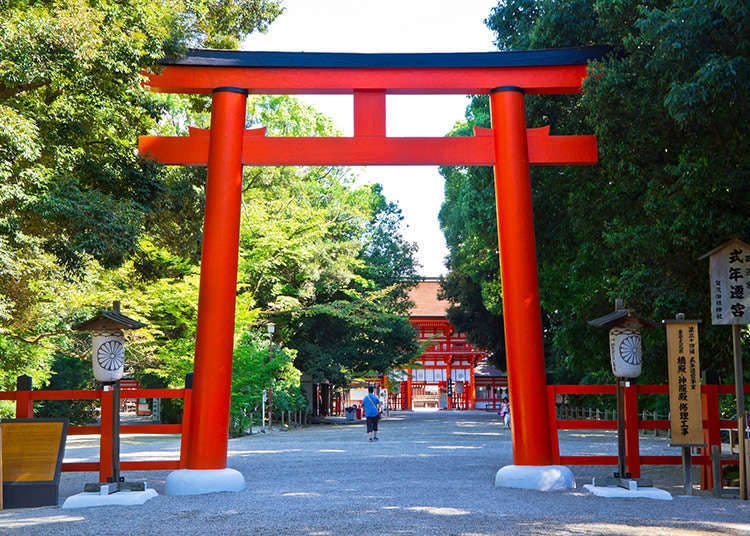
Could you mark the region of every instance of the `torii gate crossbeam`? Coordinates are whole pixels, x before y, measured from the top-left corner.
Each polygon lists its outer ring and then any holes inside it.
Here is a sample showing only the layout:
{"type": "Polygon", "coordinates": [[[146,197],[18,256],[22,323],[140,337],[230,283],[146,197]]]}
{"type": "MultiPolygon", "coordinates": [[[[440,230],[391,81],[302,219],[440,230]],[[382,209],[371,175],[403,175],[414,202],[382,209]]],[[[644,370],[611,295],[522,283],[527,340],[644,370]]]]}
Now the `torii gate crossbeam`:
{"type": "Polygon", "coordinates": [[[193,391],[192,421],[188,427],[187,469],[222,470],[226,467],[242,174],[243,165],[490,165],[494,166],[509,387],[512,398],[512,435],[514,464],[521,466],[548,466],[558,462],[553,434],[549,427],[529,165],[595,164],[597,157],[595,136],[551,136],[548,127],[533,130],[526,127],[524,95],[580,93],[588,61],[602,57],[609,50],[603,47],[513,52],[417,54],[356,54],[259,52],[192,50],[184,58],[164,62],[160,73],[148,75],[152,91],[213,95],[210,130],[191,129],[188,137],[141,136],[139,143],[140,153],[165,164],[208,165],[208,170],[193,391]],[[354,137],[267,137],[264,128],[246,130],[244,125],[247,94],[353,94],[354,137]],[[442,138],[392,138],[386,136],[386,94],[490,94],[492,128],[476,128],[474,136],[442,138]]]}

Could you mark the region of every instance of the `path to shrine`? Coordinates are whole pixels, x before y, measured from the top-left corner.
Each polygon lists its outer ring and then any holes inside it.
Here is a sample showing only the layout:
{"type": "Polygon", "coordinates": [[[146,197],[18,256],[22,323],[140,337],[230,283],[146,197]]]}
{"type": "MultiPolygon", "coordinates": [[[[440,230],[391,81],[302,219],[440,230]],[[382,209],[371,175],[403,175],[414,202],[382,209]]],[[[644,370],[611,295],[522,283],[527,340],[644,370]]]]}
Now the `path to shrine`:
{"type": "MultiPolygon", "coordinates": [[[[595,476],[608,476],[614,467],[572,467],[579,488],[558,493],[494,487],[494,475],[501,466],[512,463],[510,432],[502,427],[496,414],[479,412],[396,413],[382,422],[379,442],[368,442],[362,421],[349,425],[342,418],[337,423],[230,439],[228,466],[242,472],[248,484],[245,492],[176,497],[164,495],[164,482],[168,472],[125,473],[126,480],[145,480],[161,494],[141,506],[64,509],[53,507],[0,511],[0,534],[56,535],[308,535],[453,535],[476,536],[492,535],[671,534],[750,534],[750,502],[729,498],[718,499],[700,491],[692,498],[682,497],[680,467],[644,467],[644,476],[654,478],[655,485],[672,493],[675,500],[611,499],[596,497],[581,489],[595,476]]],[[[560,433],[562,454],[616,454],[616,437],[608,431],[573,431],[560,433]]],[[[180,442],[174,437],[139,436],[122,439],[122,459],[176,458],[180,442]]],[[[83,484],[96,478],[95,473],[63,473],[59,502],[83,490],[83,484]]],[[[96,452],[91,439],[73,437],[69,441],[65,461],[95,459],[96,452]]],[[[665,438],[644,438],[642,453],[675,453],[665,438]]]]}

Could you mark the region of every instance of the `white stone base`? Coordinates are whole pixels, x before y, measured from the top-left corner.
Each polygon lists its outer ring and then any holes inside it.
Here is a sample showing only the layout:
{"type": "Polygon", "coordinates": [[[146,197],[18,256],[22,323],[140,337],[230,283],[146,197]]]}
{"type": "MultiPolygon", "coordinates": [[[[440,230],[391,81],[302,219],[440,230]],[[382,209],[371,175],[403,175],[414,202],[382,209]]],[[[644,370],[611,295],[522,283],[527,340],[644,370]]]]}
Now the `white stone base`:
{"type": "Polygon", "coordinates": [[[660,500],[673,500],[672,495],[665,490],[652,487],[639,487],[635,489],[628,489],[618,486],[596,486],[592,484],[582,486],[588,491],[596,496],[608,498],[644,498],[660,500]]]}
{"type": "Polygon", "coordinates": [[[158,496],[156,490],[147,488],[145,491],[121,491],[109,494],[102,494],[95,492],[84,492],[68,497],[64,502],[62,508],[64,509],[103,506],[121,505],[128,506],[141,505],[152,498],[158,496]]]}
{"type": "Polygon", "coordinates": [[[246,487],[244,477],[240,472],[233,469],[226,468],[215,470],[203,470],[183,469],[174,471],[167,476],[165,491],[167,495],[194,495],[229,491],[234,492],[243,491],[246,487]]]}
{"type": "Polygon", "coordinates": [[[531,489],[545,491],[571,489],[576,487],[574,476],[570,469],[564,466],[531,466],[509,465],[503,467],[497,472],[495,480],[495,487],[501,487],[531,489]]]}

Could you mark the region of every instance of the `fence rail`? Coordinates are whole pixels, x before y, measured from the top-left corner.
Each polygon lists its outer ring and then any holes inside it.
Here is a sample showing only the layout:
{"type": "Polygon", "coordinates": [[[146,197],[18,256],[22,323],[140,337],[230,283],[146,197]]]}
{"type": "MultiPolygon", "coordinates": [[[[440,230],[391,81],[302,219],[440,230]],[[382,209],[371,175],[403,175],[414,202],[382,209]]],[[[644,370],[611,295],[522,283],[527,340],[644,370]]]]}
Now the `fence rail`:
{"type": "MultiPolygon", "coordinates": [[[[590,429],[617,430],[617,419],[599,420],[583,418],[563,419],[558,416],[558,401],[568,395],[616,395],[616,385],[551,385],[547,387],[549,414],[556,417],[550,421],[556,463],[564,465],[617,465],[618,461],[617,456],[605,455],[561,455],[559,449],[558,434],[560,430],[581,430],[590,429]]],[[[682,455],[640,455],[639,434],[640,430],[670,430],[670,423],[669,419],[654,419],[648,420],[639,416],[638,405],[638,397],[648,395],[669,395],[669,385],[639,385],[632,383],[625,390],[624,402],[625,410],[625,453],[626,471],[636,478],[640,477],[642,465],[682,465],[682,455]]],[[[692,463],[702,465],[701,482],[703,489],[711,489],[713,484],[712,447],[718,447],[717,452],[721,453],[721,429],[736,429],[737,421],[733,419],[721,419],[719,408],[719,395],[735,395],[735,384],[728,385],[704,384],[702,388],[702,410],[704,437],[704,446],[699,448],[699,454],[692,457],[692,463]]],[[[721,456],[719,465],[735,465],[739,462],[736,456],[721,456]]],[[[750,393],[750,386],[744,385],[744,394],[750,393]]]]}
{"type": "MultiPolygon", "coordinates": [[[[99,462],[63,462],[61,471],[68,472],[84,471],[89,472],[99,471],[99,482],[105,482],[114,475],[112,462],[114,417],[113,408],[113,390],[29,390],[21,389],[10,392],[0,392],[0,400],[16,401],[16,418],[34,418],[34,401],[57,400],[98,400],[101,413],[99,424],[69,426],[68,435],[75,436],[100,435],[99,462]]],[[[180,389],[120,389],[120,399],[159,398],[183,399],[184,405],[182,424],[121,424],[120,434],[180,434],[185,438],[190,420],[189,412],[192,390],[188,388],[180,389]]],[[[169,470],[185,468],[187,441],[181,441],[180,460],[121,461],[120,466],[121,470],[169,470]]],[[[19,382],[19,387],[25,382],[19,382]]]]}
{"type": "MultiPolygon", "coordinates": [[[[62,471],[98,471],[102,483],[113,475],[112,458],[112,432],[114,420],[111,390],[81,390],[37,391],[22,388],[19,380],[19,391],[0,392],[0,400],[16,401],[16,418],[34,418],[34,401],[49,400],[98,400],[101,408],[100,423],[95,425],[69,426],[69,435],[100,435],[99,462],[65,462],[62,471]]],[[[558,414],[558,400],[567,395],[616,395],[616,387],[612,385],[549,385],[547,389],[550,424],[555,463],[565,465],[618,465],[617,455],[560,455],[558,435],[560,430],[617,430],[616,418],[608,419],[606,411],[583,412],[571,419],[564,413],[558,414]]],[[[640,455],[639,430],[670,430],[669,419],[647,418],[647,413],[638,411],[638,396],[668,395],[668,385],[638,385],[633,383],[624,389],[626,469],[634,478],[639,477],[642,465],[677,465],[682,463],[681,455],[640,455]]],[[[124,434],[182,434],[180,460],[122,461],[122,470],[168,470],[186,467],[188,445],[186,440],[190,419],[190,402],[193,391],[189,388],[179,389],[121,389],[120,399],[157,398],[181,398],[184,403],[182,424],[123,424],[119,431],[124,434]]],[[[703,384],[702,389],[703,422],[705,446],[700,448],[700,453],[691,459],[694,464],[702,465],[702,487],[710,490],[713,482],[711,448],[717,445],[721,453],[721,429],[736,429],[737,423],[735,419],[721,419],[719,411],[719,395],[734,395],[734,385],[703,384]]],[[[738,464],[736,457],[721,457],[720,465],[738,464]]],[[[750,393],[750,386],[745,385],[744,394],[750,393]]]]}

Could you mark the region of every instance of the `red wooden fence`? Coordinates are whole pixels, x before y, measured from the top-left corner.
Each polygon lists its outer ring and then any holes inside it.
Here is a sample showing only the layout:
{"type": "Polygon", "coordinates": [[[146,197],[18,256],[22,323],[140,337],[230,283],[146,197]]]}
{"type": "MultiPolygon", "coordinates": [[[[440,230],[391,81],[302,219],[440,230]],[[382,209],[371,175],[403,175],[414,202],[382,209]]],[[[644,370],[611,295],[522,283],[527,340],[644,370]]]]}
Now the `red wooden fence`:
{"type": "MultiPolygon", "coordinates": [[[[62,471],[98,471],[101,483],[112,475],[112,429],[113,423],[112,390],[62,390],[50,391],[19,390],[11,392],[0,392],[0,400],[16,400],[16,418],[33,418],[33,402],[40,400],[100,400],[101,418],[99,424],[71,426],[68,430],[68,435],[100,435],[100,454],[98,462],[67,462],[62,465],[62,471]]],[[[558,420],[556,408],[557,395],[616,395],[616,385],[549,385],[547,389],[551,434],[556,463],[564,465],[618,465],[617,455],[559,455],[558,430],[617,430],[617,420],[596,420],[590,419],[558,420]]],[[[635,478],[639,478],[642,465],[681,465],[682,455],[641,455],[639,447],[639,430],[670,429],[670,420],[640,420],[638,406],[638,395],[668,395],[668,385],[639,385],[632,383],[625,391],[626,470],[635,478]]],[[[180,389],[121,389],[121,398],[183,398],[184,406],[182,424],[125,424],[120,427],[121,434],[182,434],[180,460],[122,461],[121,470],[166,470],[186,468],[188,427],[190,422],[190,405],[192,389],[180,389]]],[[[712,483],[711,446],[721,446],[720,430],[736,428],[736,419],[720,419],[719,406],[719,395],[734,395],[734,385],[703,384],[702,389],[704,438],[706,446],[701,449],[701,454],[693,457],[691,462],[702,466],[702,484],[704,489],[710,489],[712,483]]],[[[722,464],[738,464],[737,460],[721,459],[722,464]]],[[[750,393],[750,386],[745,385],[745,394],[750,393]]]]}
{"type": "MultiPolygon", "coordinates": [[[[61,470],[66,472],[83,471],[99,471],[99,482],[106,482],[113,474],[112,460],[113,438],[112,430],[114,422],[113,416],[112,390],[20,390],[12,392],[0,392],[0,400],[16,400],[16,418],[34,418],[33,401],[50,400],[99,400],[101,411],[99,424],[69,426],[67,435],[100,435],[99,462],[64,462],[61,470]]],[[[121,399],[155,398],[180,398],[184,400],[184,406],[182,424],[120,424],[120,434],[182,434],[183,438],[187,437],[187,428],[190,421],[190,398],[193,390],[187,389],[120,389],[121,399]]],[[[180,460],[121,461],[120,470],[167,470],[185,468],[187,441],[181,441],[180,460]]]]}
{"type": "MultiPolygon", "coordinates": [[[[638,406],[638,395],[667,395],[669,391],[668,385],[639,385],[632,383],[625,390],[625,424],[626,470],[635,478],[640,477],[641,465],[682,465],[681,451],[676,450],[676,455],[641,455],[639,447],[639,430],[670,429],[670,420],[640,420],[638,406]]],[[[558,420],[556,409],[557,395],[616,395],[616,385],[551,385],[547,387],[551,430],[557,463],[563,465],[618,465],[617,455],[560,455],[558,439],[558,430],[571,429],[602,429],[617,430],[617,420],[558,420]]],[[[720,429],[736,429],[738,422],[734,419],[720,419],[719,395],[735,395],[735,384],[727,385],[702,384],[702,402],[704,437],[705,446],[701,448],[701,454],[692,457],[692,464],[702,465],[702,489],[711,489],[713,481],[710,453],[712,445],[721,448],[720,429]]],[[[724,465],[738,464],[736,459],[722,459],[720,463],[724,465]]],[[[750,393],[750,386],[745,385],[744,390],[745,394],[750,393]]]]}

